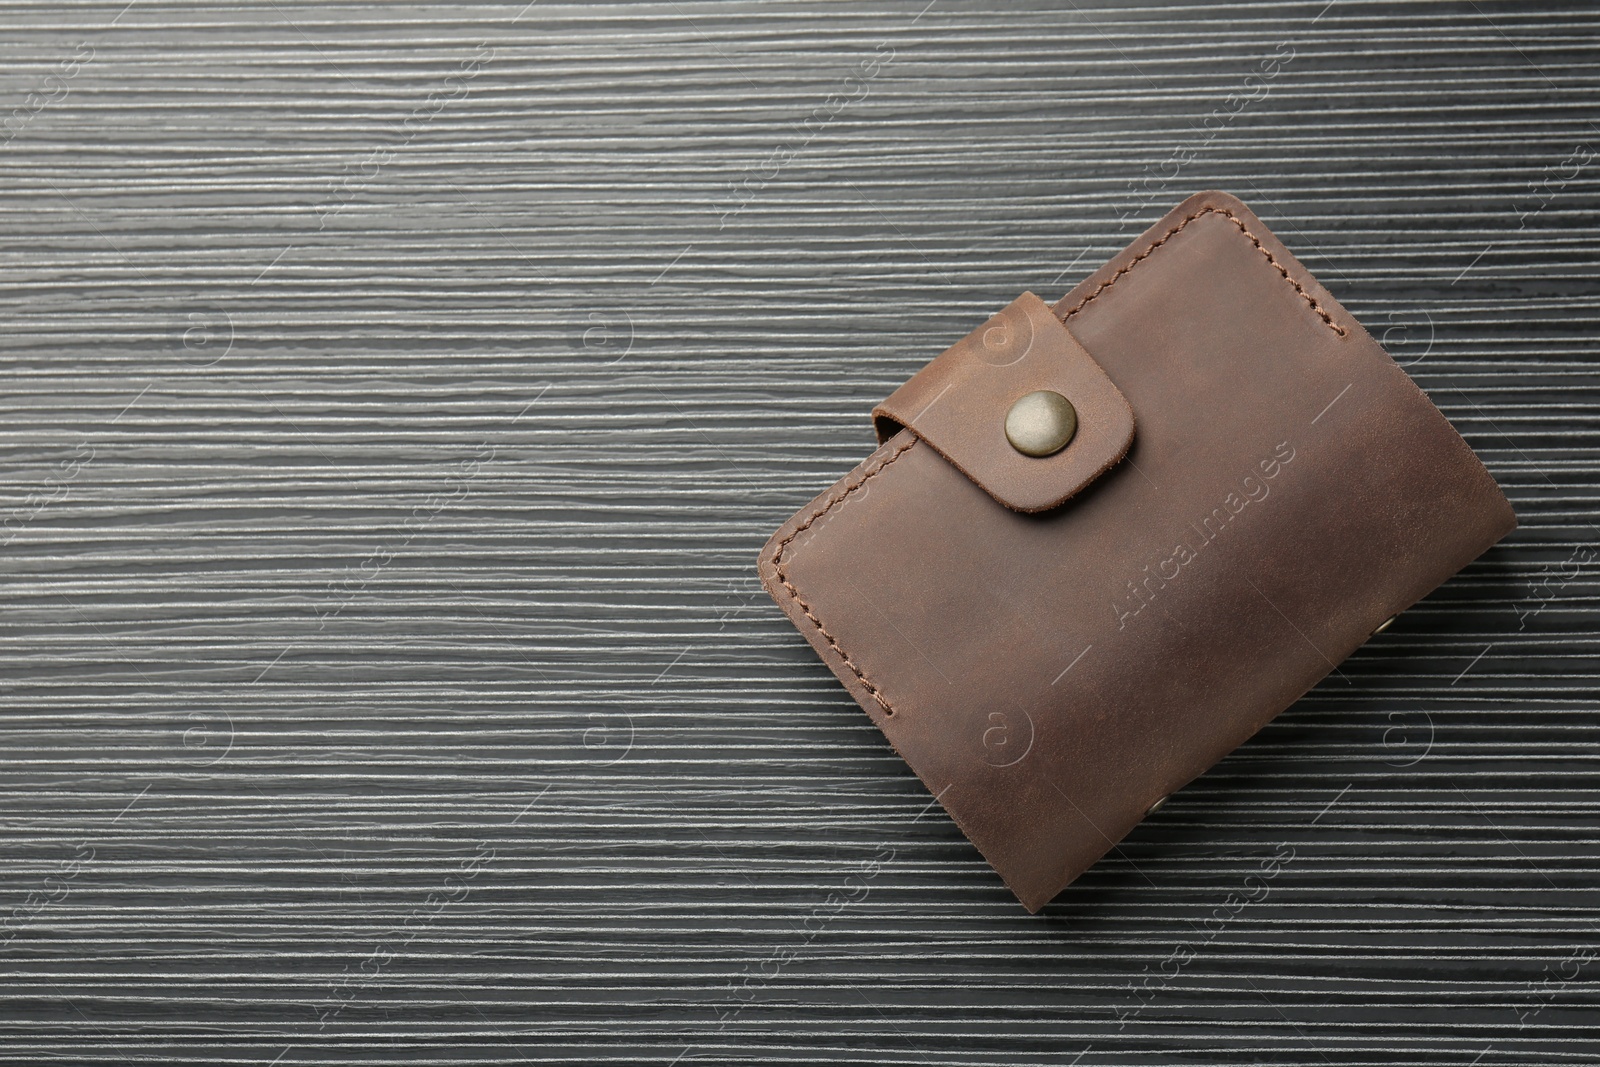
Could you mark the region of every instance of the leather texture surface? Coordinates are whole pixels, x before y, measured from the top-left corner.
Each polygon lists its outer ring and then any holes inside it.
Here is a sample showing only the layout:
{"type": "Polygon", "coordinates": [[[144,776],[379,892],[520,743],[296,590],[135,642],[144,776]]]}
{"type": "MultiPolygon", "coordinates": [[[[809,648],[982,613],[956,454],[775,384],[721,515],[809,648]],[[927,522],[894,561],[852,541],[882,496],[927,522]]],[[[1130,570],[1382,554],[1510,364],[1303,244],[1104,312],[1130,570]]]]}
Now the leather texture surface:
{"type": "MultiPolygon", "coordinates": [[[[1435,406],[1240,201],[1219,192],[1192,196],[1059,302],[1056,312],[1129,404],[1139,427],[1126,460],[1063,505],[1030,515],[1003,506],[916,433],[917,418],[772,535],[758,563],[765,586],[1025,906],[1035,912],[1133,829],[1150,807],[1195,778],[1324,678],[1386,620],[1420,599],[1514,528],[1515,515],[1492,478],[1435,406]]],[[[1009,389],[954,376],[948,405],[982,426],[1002,420],[1009,389]]]]}

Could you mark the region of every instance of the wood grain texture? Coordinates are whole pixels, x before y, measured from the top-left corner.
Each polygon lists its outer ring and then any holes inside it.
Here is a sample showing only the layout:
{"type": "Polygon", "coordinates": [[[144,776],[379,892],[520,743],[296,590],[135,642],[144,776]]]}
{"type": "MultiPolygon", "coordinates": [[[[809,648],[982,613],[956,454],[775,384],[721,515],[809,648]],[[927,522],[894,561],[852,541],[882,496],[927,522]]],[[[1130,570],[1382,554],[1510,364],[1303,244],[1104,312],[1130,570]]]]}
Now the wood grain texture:
{"type": "Polygon", "coordinates": [[[0,916],[0,1064],[791,1063],[986,1064],[1600,1064],[1598,850],[1600,380],[1596,362],[1600,11],[1564,3],[1026,3],[999,15],[971,1],[449,5],[0,2],[0,916]],[[1239,194],[1407,367],[1505,485],[1524,525],[1146,824],[1038,918],[1024,913],[756,585],[753,562],[767,533],[867,452],[871,404],[1022,289],[1056,298],[1189,192],[1210,186],[1239,194]]]}

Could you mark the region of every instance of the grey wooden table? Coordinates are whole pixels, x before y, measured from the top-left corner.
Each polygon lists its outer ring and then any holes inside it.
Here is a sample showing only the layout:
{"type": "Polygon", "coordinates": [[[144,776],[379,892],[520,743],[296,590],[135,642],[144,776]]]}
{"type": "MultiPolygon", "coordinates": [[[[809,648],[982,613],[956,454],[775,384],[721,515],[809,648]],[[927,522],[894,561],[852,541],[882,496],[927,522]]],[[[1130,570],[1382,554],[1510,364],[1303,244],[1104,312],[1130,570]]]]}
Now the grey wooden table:
{"type": "Polygon", "coordinates": [[[1600,450],[1596,210],[1600,205],[1600,16],[1589,3],[1033,3],[995,14],[971,1],[448,5],[9,0],[0,19],[0,1064],[797,1063],[984,1064],[1600,1064],[1597,714],[1600,450]],[[1219,767],[1184,791],[1038,918],[1023,912],[756,585],[752,561],[768,531],[867,452],[870,404],[1024,288],[1054,299],[1189,192],[1214,186],[1241,195],[1409,369],[1507,487],[1524,525],[1219,767]]]}

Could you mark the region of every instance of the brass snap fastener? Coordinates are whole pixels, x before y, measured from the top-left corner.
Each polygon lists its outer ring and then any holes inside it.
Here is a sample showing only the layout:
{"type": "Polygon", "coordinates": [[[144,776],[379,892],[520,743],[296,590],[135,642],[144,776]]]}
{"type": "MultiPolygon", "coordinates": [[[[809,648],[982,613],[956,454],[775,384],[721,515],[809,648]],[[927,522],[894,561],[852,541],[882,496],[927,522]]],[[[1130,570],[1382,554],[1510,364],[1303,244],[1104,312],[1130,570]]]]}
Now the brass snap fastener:
{"type": "Polygon", "coordinates": [[[1381,634],[1391,627],[1398,617],[1398,615],[1390,617],[1376,628],[1370,636],[1375,636],[1381,634]]]}
{"type": "Polygon", "coordinates": [[[1077,414],[1070,401],[1058,393],[1046,389],[1024,394],[1014,403],[1006,416],[1005,429],[1008,441],[1018,452],[1035,457],[1049,456],[1061,450],[1072,440],[1077,428],[1077,414]]]}
{"type": "Polygon", "coordinates": [[[1145,813],[1147,817],[1154,814],[1162,808],[1169,798],[1169,794],[1158,799],[1148,807],[1145,813]]]}

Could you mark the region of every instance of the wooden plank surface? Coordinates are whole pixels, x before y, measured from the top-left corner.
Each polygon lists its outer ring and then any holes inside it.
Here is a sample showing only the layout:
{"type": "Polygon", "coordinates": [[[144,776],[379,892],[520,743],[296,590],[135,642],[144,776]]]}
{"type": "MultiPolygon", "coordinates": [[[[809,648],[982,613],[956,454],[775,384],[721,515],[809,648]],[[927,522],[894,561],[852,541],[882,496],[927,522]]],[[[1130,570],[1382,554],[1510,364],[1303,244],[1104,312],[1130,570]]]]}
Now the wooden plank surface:
{"type": "Polygon", "coordinates": [[[1581,3],[1057,3],[877,2],[445,5],[0,2],[0,1064],[790,1063],[983,1064],[1600,1064],[1597,645],[1600,376],[1596,363],[1600,11],[1581,3]],[[1507,487],[1524,525],[1233,756],[1181,794],[1039,917],[1027,917],[758,587],[752,562],[768,531],[867,452],[870,404],[1022,289],[1059,296],[1187,193],[1212,186],[1239,194],[1409,369],[1507,487]]]}

